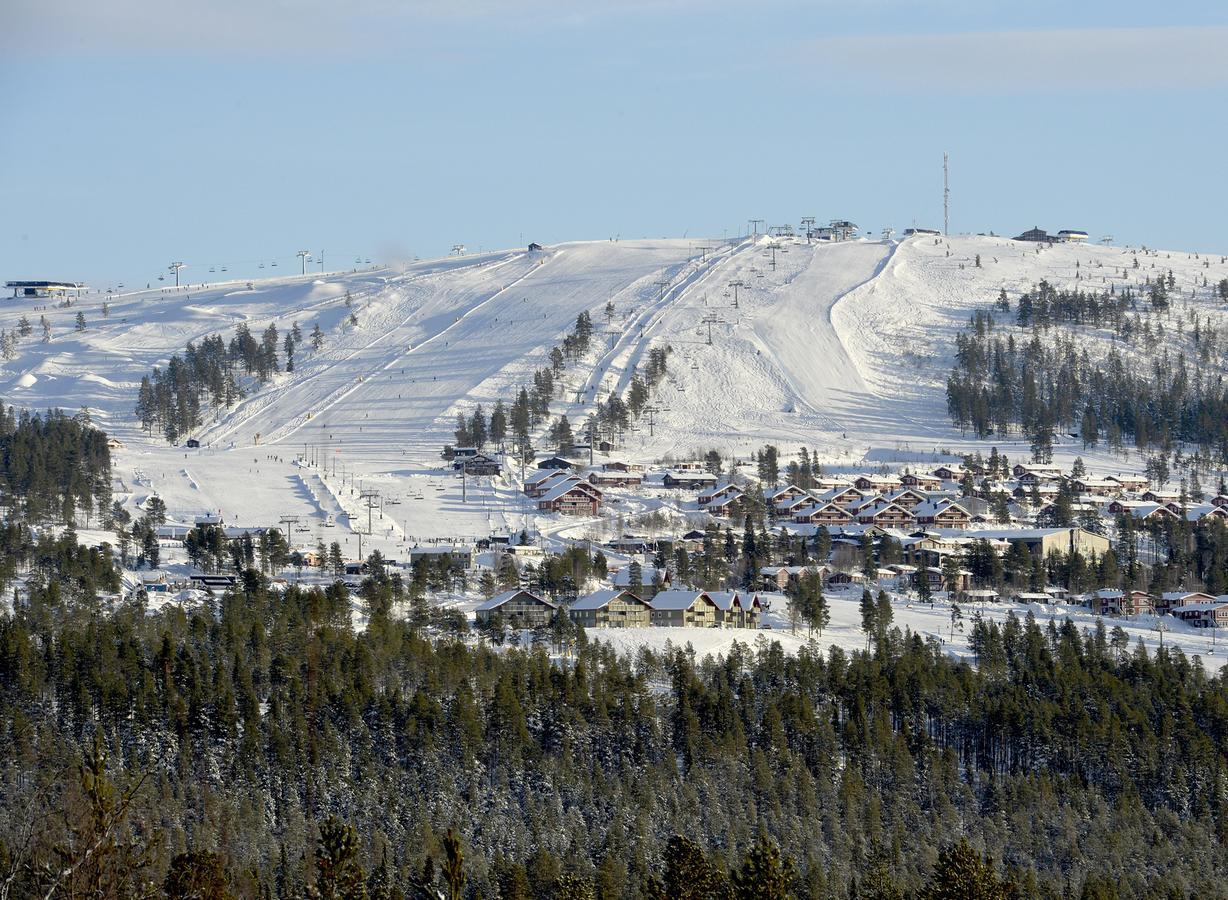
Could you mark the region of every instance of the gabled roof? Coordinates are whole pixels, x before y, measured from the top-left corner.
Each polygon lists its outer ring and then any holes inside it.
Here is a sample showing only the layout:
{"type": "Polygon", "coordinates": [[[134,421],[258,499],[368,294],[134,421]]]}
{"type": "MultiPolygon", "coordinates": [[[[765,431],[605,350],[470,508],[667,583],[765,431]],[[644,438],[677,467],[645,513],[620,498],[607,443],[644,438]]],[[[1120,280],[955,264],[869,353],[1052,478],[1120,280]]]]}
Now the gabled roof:
{"type": "Polygon", "coordinates": [[[552,502],[574,491],[578,490],[593,499],[601,500],[601,492],[585,481],[579,480],[573,482],[569,480],[553,487],[538,499],[540,503],[552,502]]]}
{"type": "Polygon", "coordinates": [[[727,592],[708,592],[708,595],[720,610],[724,611],[728,611],[733,608],[739,596],[738,591],[729,591],[727,592]]]}
{"type": "Polygon", "coordinates": [[[651,604],[629,591],[620,589],[605,589],[596,591],[578,599],[571,605],[570,610],[593,611],[605,608],[612,601],[619,598],[639,603],[648,608],[651,604]]]}
{"type": "Polygon", "coordinates": [[[650,602],[650,606],[656,610],[685,610],[690,608],[695,604],[705,599],[712,603],[712,597],[705,592],[690,590],[678,589],[664,591],[655,595],[650,602]]]}
{"type": "Polygon", "coordinates": [[[1172,608],[1171,612],[1179,614],[1182,612],[1211,612],[1222,608],[1228,605],[1228,596],[1217,596],[1213,601],[1203,601],[1185,604],[1172,608]]]}
{"type": "Polygon", "coordinates": [[[551,609],[558,609],[555,604],[525,590],[515,589],[498,594],[476,607],[476,611],[493,611],[522,595],[534,601],[551,609]]]}

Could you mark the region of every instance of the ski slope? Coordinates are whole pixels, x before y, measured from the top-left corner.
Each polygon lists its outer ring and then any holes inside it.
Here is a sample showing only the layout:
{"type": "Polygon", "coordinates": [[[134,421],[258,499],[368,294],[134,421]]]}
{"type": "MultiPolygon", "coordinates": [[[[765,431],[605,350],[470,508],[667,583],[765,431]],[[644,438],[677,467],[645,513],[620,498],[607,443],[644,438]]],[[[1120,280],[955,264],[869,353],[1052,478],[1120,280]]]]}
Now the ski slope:
{"type": "MultiPolygon", "coordinates": [[[[499,530],[539,530],[560,538],[590,535],[599,523],[544,520],[521,494],[516,474],[459,483],[438,456],[460,414],[512,399],[586,310],[597,328],[589,354],[565,372],[551,411],[578,423],[614,391],[623,391],[653,345],[672,348],[668,374],[657,394],[652,428],[640,421],[614,455],[648,462],[715,449],[744,458],[763,442],[811,447],[829,468],[849,470],[932,461],[978,445],[947,425],[944,391],[955,335],[975,308],[989,306],[1001,288],[1013,296],[1043,278],[1060,287],[1138,286],[1172,269],[1178,284],[1177,312],[1223,329],[1228,317],[1212,290],[1228,273],[1224,258],[1084,245],[1041,247],[987,236],[828,243],[789,239],[595,241],[418,262],[403,267],[88,295],[63,308],[18,298],[0,303],[0,329],[13,330],[24,314],[34,327],[10,360],[0,361],[0,396],[7,404],[85,410],[124,445],[115,454],[122,498],[133,505],[156,490],[179,521],[209,510],[240,524],[268,525],[289,514],[311,524],[301,543],[337,538],[356,554],[362,490],[379,490],[388,501],[365,544],[391,550],[429,539],[469,540],[499,530]],[[174,449],[140,431],[132,412],[141,377],[192,342],[217,333],[228,340],[240,321],[257,337],[271,323],[283,334],[296,322],[305,334],[318,324],[327,340],[319,352],[302,345],[294,368],[207,421],[197,434],[201,450],[174,449]],[[51,324],[50,339],[42,341],[41,316],[51,324]],[[84,331],[73,328],[78,311],[87,319],[84,331]]],[[[611,506],[604,526],[654,509],[685,517],[677,500],[628,495],[611,506]]],[[[1089,336],[1090,352],[1104,352],[1113,337],[1089,336]]],[[[1027,451],[1000,440],[997,445],[1015,458],[1027,451]]],[[[1057,451],[1066,460],[1081,449],[1070,445],[1057,451]]]]}

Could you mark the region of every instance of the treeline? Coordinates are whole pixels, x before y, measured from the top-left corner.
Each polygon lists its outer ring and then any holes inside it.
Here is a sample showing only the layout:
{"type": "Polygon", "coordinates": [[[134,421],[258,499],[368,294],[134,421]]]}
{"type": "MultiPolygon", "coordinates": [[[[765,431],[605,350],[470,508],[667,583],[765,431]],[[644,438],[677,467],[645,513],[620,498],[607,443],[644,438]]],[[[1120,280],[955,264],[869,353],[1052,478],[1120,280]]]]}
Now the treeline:
{"type": "MultiPolygon", "coordinates": [[[[531,433],[549,419],[551,405],[566,367],[580,359],[590,348],[593,327],[589,313],[583,312],[578,315],[574,329],[564,337],[562,347],[554,346],[548,354],[550,365],[534,371],[532,387],[522,386],[511,403],[499,398],[488,415],[481,404],[468,414],[458,413],[453,435],[455,444],[444,447],[443,458],[452,458],[454,447],[472,447],[483,450],[490,446],[503,449],[510,440],[516,458],[526,458],[532,445],[531,433]]],[[[598,404],[592,423],[594,439],[619,440],[648,407],[653,391],[665,374],[670,349],[667,345],[649,349],[644,369],[633,373],[625,398],[616,393],[598,404]]],[[[574,449],[576,436],[565,414],[550,423],[547,436],[552,445],[565,454],[574,449]]]]}
{"type": "MultiPolygon", "coordinates": [[[[1014,334],[1002,334],[992,312],[976,311],[968,329],[956,337],[956,362],[947,380],[947,406],[953,424],[982,438],[1021,432],[1031,440],[1034,461],[1049,461],[1057,429],[1077,431],[1086,448],[1104,443],[1119,451],[1128,439],[1141,449],[1187,442],[1228,462],[1228,391],[1221,376],[1189,362],[1185,354],[1162,349],[1146,366],[1128,359],[1112,345],[1103,359],[1092,359],[1075,332],[1059,334],[1050,342],[1042,342],[1036,312],[1043,307],[1045,321],[1083,321],[1093,325],[1118,307],[1105,296],[1069,295],[1051,291],[1038,294],[1028,319],[1035,325],[1027,342],[1017,342],[1014,334]]],[[[1198,320],[1192,336],[1196,346],[1210,351],[1218,340],[1214,329],[1198,320]]],[[[1135,333],[1149,346],[1157,339],[1151,325],[1144,322],[1135,333]]]]}
{"type": "MultiPolygon", "coordinates": [[[[188,343],[183,356],[173,355],[164,369],[155,367],[152,373],[143,377],[139,388],[135,413],[143,428],[150,434],[158,427],[168,442],[175,443],[202,424],[205,411],[210,408],[215,412],[227,408],[245,396],[249,386],[267,384],[279,371],[294,371],[295,355],[305,339],[296,321],[284,335],[280,335],[275,324],[270,324],[257,339],[244,323],[239,324],[228,343],[219,335],[207,336],[198,344],[188,343]]],[[[317,324],[309,337],[312,347],[318,351],[323,346],[324,337],[317,324]]]]}
{"type": "Polygon", "coordinates": [[[8,510],[6,517],[31,522],[74,523],[78,510],[88,516],[94,512],[107,510],[111,501],[111,463],[106,434],[91,425],[88,415],[69,416],[56,409],[38,415],[0,403],[0,505],[8,510]]]}
{"type": "Polygon", "coordinates": [[[952,660],[936,642],[895,628],[876,627],[869,652],[735,645],[724,660],[697,660],[689,649],[643,650],[632,660],[576,634],[556,665],[542,648],[497,650],[453,639],[434,618],[425,624],[391,617],[381,574],[363,586],[369,624],[356,633],[345,589],[273,591],[259,572],[246,572],[240,588],[210,604],[151,613],[126,603],[107,613],[70,560],[30,579],[27,594],[0,618],[0,729],[8,760],[0,770],[0,862],[17,896],[48,895],[57,862],[98,844],[71,896],[88,894],[89,874],[108,860],[167,892],[191,858],[206,861],[236,896],[299,897],[328,884],[331,872],[350,872],[349,887],[322,896],[411,896],[423,880],[452,897],[573,898],[739,897],[748,862],[780,875],[786,893],[749,894],[768,897],[1218,897],[1228,866],[1221,851],[1228,828],[1228,683],[1169,647],[1150,654],[1065,623],[1012,619],[975,625],[976,666],[952,660]],[[980,893],[932,893],[962,839],[958,858],[982,879],[980,893]],[[693,893],[669,879],[684,857],[693,893]],[[345,857],[321,851],[321,841],[343,848],[345,857]],[[464,883],[445,873],[459,859],[464,883]]]}

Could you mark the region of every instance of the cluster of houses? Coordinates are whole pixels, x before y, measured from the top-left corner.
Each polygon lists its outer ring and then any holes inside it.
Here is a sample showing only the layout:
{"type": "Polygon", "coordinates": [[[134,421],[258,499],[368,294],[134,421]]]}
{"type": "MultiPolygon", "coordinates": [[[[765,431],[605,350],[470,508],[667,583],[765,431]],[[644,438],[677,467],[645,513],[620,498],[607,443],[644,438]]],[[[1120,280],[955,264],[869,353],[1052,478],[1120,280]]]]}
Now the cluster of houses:
{"type": "MultiPolygon", "coordinates": [[[[523,487],[524,495],[537,500],[538,511],[567,515],[594,516],[599,514],[604,497],[603,488],[638,488],[645,483],[644,466],[618,461],[607,462],[586,469],[580,464],[560,456],[553,456],[538,462],[536,471],[524,478],[523,487]]],[[[660,473],[659,487],[686,490],[699,490],[712,487],[717,481],[716,477],[704,469],[701,463],[688,462],[660,473]]]]}
{"type": "Polygon", "coordinates": [[[721,592],[690,589],[666,589],[646,600],[626,588],[615,587],[581,596],[569,605],[562,606],[524,589],[509,590],[492,597],[477,607],[475,614],[476,621],[485,624],[498,618],[512,628],[535,628],[547,626],[561,609],[576,624],[586,628],[699,627],[757,629],[763,607],[759,593],[732,591],[721,592]]]}
{"type": "MultiPolygon", "coordinates": [[[[1056,466],[1016,464],[1010,479],[989,479],[981,467],[941,466],[928,473],[906,472],[900,475],[865,474],[849,478],[821,477],[814,489],[803,489],[791,484],[764,492],[770,516],[780,522],[834,529],[876,527],[883,529],[969,529],[995,522],[988,499],[964,496],[962,486],[968,477],[985,493],[1006,495],[1009,522],[1039,521],[1057,497],[1061,483],[1065,480],[1074,499],[1072,508],[1076,513],[1088,511],[1107,519],[1124,513],[1142,522],[1166,518],[1198,521],[1210,517],[1228,521],[1228,494],[1193,504],[1183,503],[1177,492],[1150,488],[1146,479],[1138,475],[1069,476],[1056,466]]],[[[747,500],[747,490],[733,483],[704,489],[696,496],[699,509],[719,518],[737,516],[747,500]]]]}
{"type": "Polygon", "coordinates": [[[1164,592],[1157,598],[1141,590],[1100,589],[1087,598],[1087,604],[1094,613],[1107,616],[1170,615],[1194,627],[1201,628],[1220,628],[1228,625],[1228,595],[1214,596],[1203,592],[1187,591],[1164,592]]]}

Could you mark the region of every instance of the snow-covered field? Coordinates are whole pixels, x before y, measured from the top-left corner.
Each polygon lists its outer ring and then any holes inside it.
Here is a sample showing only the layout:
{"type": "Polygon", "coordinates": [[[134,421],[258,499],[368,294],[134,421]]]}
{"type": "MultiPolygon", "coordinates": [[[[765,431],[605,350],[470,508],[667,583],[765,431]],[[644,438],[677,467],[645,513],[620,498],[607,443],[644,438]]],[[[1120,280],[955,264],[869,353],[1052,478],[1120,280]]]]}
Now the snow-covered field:
{"type": "MultiPolygon", "coordinates": [[[[650,346],[667,343],[674,349],[650,433],[642,421],[613,456],[648,461],[714,448],[743,457],[768,440],[789,452],[806,444],[831,468],[848,470],[936,461],[947,451],[989,449],[948,426],[943,387],[951,362],[954,335],[975,307],[988,307],[1003,287],[1012,296],[1043,278],[1060,287],[1138,284],[1172,270],[1178,285],[1177,312],[1186,304],[1222,329],[1228,317],[1212,290],[1228,272],[1223,258],[1083,245],[1040,247],[988,236],[818,244],[776,238],[775,263],[769,241],[597,241],[418,262],[405,267],[88,295],[63,308],[13,298],[0,302],[0,329],[13,330],[24,314],[35,330],[0,367],[0,395],[7,404],[87,410],[123,447],[114,452],[121,497],[134,507],[155,491],[165,499],[173,521],[220,510],[230,524],[273,525],[285,514],[303,517],[296,544],[336,539],[353,555],[367,518],[360,490],[379,489],[386,501],[363,545],[392,552],[414,542],[471,538],[522,528],[575,539],[615,530],[616,523],[659,508],[679,519],[688,514],[677,499],[613,491],[602,523],[542,518],[520,492],[516,473],[461,485],[438,457],[459,413],[511,398],[586,310],[596,325],[592,351],[566,373],[552,412],[579,421],[613,390],[622,390],[650,346]],[[174,448],[141,432],[132,415],[140,377],[207,334],[230,336],[241,321],[257,336],[272,322],[284,334],[295,322],[306,333],[318,323],[327,338],[322,351],[301,347],[294,369],[213,418],[200,430],[201,450],[174,448]],[[42,341],[40,315],[52,325],[49,341],[42,341]],[[84,331],[73,328],[78,311],[86,318],[84,331]]],[[[1113,459],[1104,451],[1086,455],[1090,466],[1114,470],[1141,469],[1139,459],[1113,459]]],[[[1027,455],[1022,442],[997,442],[1013,459],[1027,455]]],[[[1058,462],[1069,462],[1082,448],[1058,447],[1058,462]]]]}

